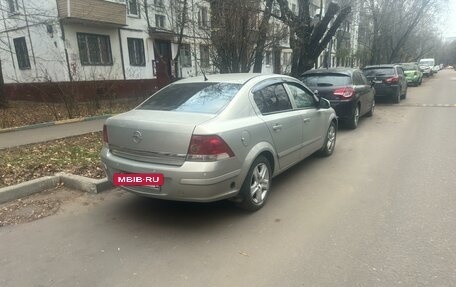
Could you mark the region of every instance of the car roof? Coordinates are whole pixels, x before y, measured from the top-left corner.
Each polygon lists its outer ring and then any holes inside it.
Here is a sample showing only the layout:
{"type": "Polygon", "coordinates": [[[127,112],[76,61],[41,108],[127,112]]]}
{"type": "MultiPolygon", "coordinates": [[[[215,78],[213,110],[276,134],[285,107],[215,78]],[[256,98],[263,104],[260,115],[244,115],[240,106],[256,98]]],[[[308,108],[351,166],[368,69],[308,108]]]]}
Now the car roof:
{"type": "Polygon", "coordinates": [[[364,67],[363,69],[380,68],[393,68],[398,66],[400,65],[394,64],[381,64],[379,65],[372,65],[364,67]]]}
{"type": "Polygon", "coordinates": [[[337,68],[329,68],[315,69],[309,70],[300,75],[302,76],[312,74],[332,74],[330,73],[337,74],[341,74],[350,76],[352,75],[354,71],[359,70],[355,68],[339,67],[335,67],[337,68]]]}
{"type": "Polygon", "coordinates": [[[187,83],[209,82],[220,83],[229,83],[244,84],[248,81],[254,78],[267,78],[273,76],[280,76],[278,75],[271,74],[249,73],[230,73],[226,74],[206,74],[206,76],[199,76],[186,78],[175,82],[180,84],[187,83]]]}

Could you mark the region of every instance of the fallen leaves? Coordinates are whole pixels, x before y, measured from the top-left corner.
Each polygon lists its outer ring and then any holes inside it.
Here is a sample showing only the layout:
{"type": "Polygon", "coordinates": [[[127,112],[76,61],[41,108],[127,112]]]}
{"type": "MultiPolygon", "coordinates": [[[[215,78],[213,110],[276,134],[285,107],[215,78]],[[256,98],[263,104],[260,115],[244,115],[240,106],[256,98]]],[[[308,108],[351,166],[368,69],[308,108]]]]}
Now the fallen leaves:
{"type": "Polygon", "coordinates": [[[35,144],[0,150],[0,187],[7,186],[27,181],[33,179],[54,174],[58,172],[65,172],[92,178],[103,178],[105,175],[100,160],[100,152],[102,147],[101,132],[97,132],[78,136],[35,144]]]}

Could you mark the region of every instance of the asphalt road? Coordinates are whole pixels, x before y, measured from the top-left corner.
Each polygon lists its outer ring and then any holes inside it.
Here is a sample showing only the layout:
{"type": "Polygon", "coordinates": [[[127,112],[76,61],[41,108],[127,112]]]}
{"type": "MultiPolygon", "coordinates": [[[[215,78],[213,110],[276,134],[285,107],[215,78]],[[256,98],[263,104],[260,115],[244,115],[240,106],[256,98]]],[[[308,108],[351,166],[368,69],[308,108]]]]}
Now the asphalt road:
{"type": "Polygon", "coordinates": [[[0,228],[0,286],[389,286],[456,286],[456,93],[456,71],[445,69],[419,87],[410,87],[407,100],[396,106],[382,100],[372,118],[362,118],[358,130],[343,130],[339,132],[335,153],[329,158],[310,158],[273,180],[273,191],[265,208],[253,214],[244,213],[227,202],[208,204],[175,203],[141,198],[116,190],[94,196],[84,195],[71,203],[64,205],[58,214],[31,223],[0,228]]]}

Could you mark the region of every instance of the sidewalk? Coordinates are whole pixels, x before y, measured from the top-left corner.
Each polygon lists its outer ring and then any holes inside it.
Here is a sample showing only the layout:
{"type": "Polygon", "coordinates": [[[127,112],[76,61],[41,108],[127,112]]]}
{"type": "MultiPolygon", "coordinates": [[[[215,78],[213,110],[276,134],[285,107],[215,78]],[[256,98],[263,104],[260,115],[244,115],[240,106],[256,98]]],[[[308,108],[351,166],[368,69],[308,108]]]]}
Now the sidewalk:
{"type": "Polygon", "coordinates": [[[40,125],[31,126],[5,131],[0,130],[0,149],[3,149],[17,146],[57,139],[93,132],[101,131],[105,121],[108,116],[101,116],[103,117],[98,117],[79,119],[75,121],[66,121],[47,123],[40,125]]]}
{"type": "MultiPolygon", "coordinates": [[[[46,123],[9,129],[0,130],[0,150],[7,148],[36,143],[94,132],[101,131],[105,120],[111,115],[101,116],[46,123]]],[[[0,188],[0,204],[7,202],[51,188],[61,185],[74,189],[93,193],[97,193],[112,188],[112,184],[106,178],[100,179],[93,179],[71,174],[58,173],[52,176],[47,176],[10,186],[0,188]]]]}

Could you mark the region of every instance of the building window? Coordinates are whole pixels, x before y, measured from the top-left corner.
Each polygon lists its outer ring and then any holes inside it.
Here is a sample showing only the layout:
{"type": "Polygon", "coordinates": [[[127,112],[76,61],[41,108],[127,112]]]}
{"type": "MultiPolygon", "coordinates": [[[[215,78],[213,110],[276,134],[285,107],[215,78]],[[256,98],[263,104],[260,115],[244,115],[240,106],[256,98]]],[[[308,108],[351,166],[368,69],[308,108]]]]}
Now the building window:
{"type": "Polygon", "coordinates": [[[18,7],[18,5],[17,0],[6,0],[8,1],[9,13],[12,14],[17,14],[19,12],[18,7]]]}
{"type": "Polygon", "coordinates": [[[81,63],[83,65],[112,65],[112,57],[110,44],[110,40],[109,36],[93,34],[77,33],[78,46],[79,48],[81,63]]]}
{"type": "Polygon", "coordinates": [[[191,55],[191,46],[188,44],[182,44],[181,47],[180,54],[179,58],[180,57],[181,66],[184,67],[190,67],[192,66],[191,55]]]}
{"type": "Polygon", "coordinates": [[[158,7],[163,7],[164,5],[163,0],[154,0],[154,5],[158,7]]]}
{"type": "Polygon", "coordinates": [[[31,68],[30,63],[28,51],[26,43],[25,37],[19,37],[21,38],[16,38],[13,40],[14,42],[15,49],[18,63],[19,69],[23,70],[24,69],[29,69],[31,68]]]}
{"type": "Polygon", "coordinates": [[[265,64],[267,65],[271,65],[271,52],[267,51],[269,52],[266,52],[265,59],[265,64]]]}
{"type": "Polygon", "coordinates": [[[143,39],[135,38],[127,38],[128,44],[128,48],[130,64],[132,66],[145,66],[145,60],[144,43],[143,39]]]}
{"type": "Polygon", "coordinates": [[[208,11],[207,7],[201,7],[199,8],[198,17],[198,21],[199,27],[207,27],[209,26],[208,19],[208,11]]]}
{"type": "Polygon", "coordinates": [[[156,14],[155,17],[155,26],[159,28],[164,28],[165,26],[165,16],[163,15],[156,14]]]}
{"type": "Polygon", "coordinates": [[[209,46],[205,45],[200,45],[200,66],[203,68],[207,68],[211,65],[210,64],[209,58],[210,60],[209,51],[209,46]]]}
{"type": "Polygon", "coordinates": [[[293,14],[297,15],[297,10],[296,12],[297,8],[296,10],[297,7],[296,4],[291,4],[291,9],[293,14]]]}
{"type": "Polygon", "coordinates": [[[139,6],[137,0],[127,0],[128,10],[129,15],[139,16],[139,6]]]}

